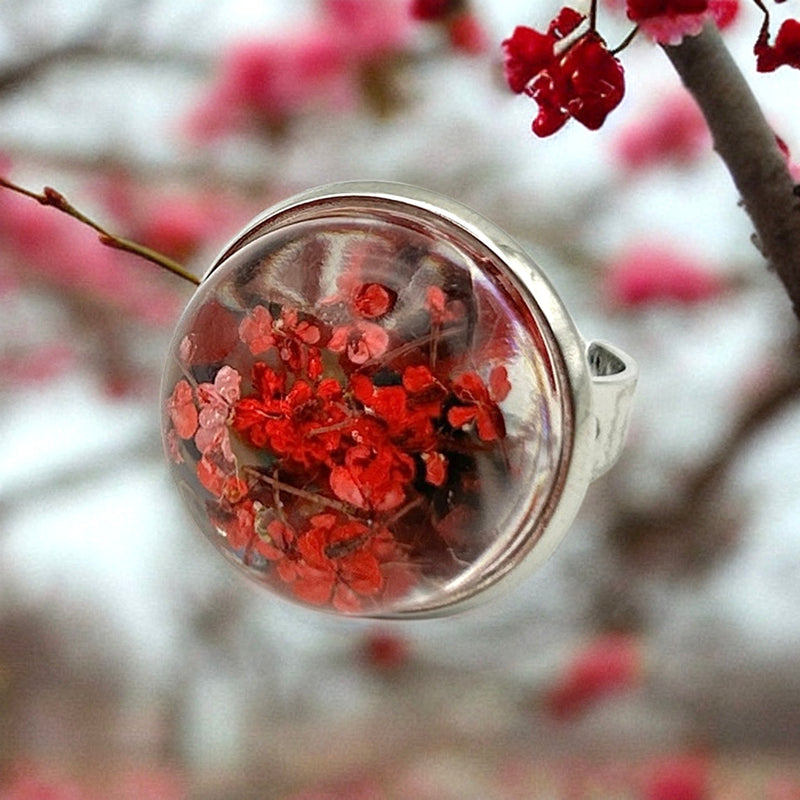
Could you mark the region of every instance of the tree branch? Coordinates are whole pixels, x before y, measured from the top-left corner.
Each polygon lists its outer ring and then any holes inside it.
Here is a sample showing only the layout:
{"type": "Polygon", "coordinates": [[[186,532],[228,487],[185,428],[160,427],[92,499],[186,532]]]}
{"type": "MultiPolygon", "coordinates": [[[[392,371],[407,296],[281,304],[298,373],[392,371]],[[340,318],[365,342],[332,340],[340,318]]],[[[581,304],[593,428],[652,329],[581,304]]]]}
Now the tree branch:
{"type": "Polygon", "coordinates": [[[96,231],[100,242],[108,247],[133,254],[150,262],[197,286],[201,281],[177,262],[165,255],[145,246],[111,233],[99,224],[74,207],[61,193],[50,187],[45,187],[42,193],[32,191],[0,177],[0,188],[5,188],[36,201],[42,205],[55,208],[96,231]]]}
{"type": "Polygon", "coordinates": [[[800,317],[800,201],[783,155],[756,99],[713,24],[708,24],[699,36],[687,36],[679,46],[664,46],[665,52],[687,88],[696,99],[707,121],[716,149],[729,171],[755,228],[755,242],[782,282],[792,302],[796,316],[800,317]]]}

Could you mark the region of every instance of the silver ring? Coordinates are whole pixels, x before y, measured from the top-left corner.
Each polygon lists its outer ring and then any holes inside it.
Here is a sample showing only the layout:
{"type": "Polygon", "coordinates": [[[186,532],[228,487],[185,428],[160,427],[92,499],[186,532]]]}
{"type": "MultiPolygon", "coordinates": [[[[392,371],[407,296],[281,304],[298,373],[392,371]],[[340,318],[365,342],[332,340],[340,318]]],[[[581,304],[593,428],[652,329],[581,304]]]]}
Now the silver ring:
{"type": "Polygon", "coordinates": [[[285,599],[330,612],[366,617],[409,618],[444,616],[484,600],[529,573],[552,553],[575,517],[590,482],[614,465],[624,444],[637,376],[635,361],[608,343],[584,340],[546,277],[519,244],[490,222],[456,201],[419,188],[380,181],[326,185],[290,198],[259,215],[220,252],[179,321],[163,378],[163,437],[173,474],[200,529],[245,574],[285,599]]]}

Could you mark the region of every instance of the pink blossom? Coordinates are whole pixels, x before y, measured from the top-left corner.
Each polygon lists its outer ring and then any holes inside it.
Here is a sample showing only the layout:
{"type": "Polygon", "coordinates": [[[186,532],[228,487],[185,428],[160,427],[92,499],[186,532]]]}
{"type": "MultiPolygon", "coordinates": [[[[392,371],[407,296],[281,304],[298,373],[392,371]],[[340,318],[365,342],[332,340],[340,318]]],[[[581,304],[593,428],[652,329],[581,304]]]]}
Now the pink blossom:
{"type": "Polygon", "coordinates": [[[353,106],[355,94],[347,53],[343,52],[338,39],[325,30],[310,30],[279,41],[252,40],[236,42],[223,54],[218,77],[209,92],[189,118],[186,131],[194,138],[212,140],[230,132],[250,128],[278,132],[292,116],[307,108],[316,105],[332,109],[353,106]]]}
{"type": "Polygon", "coordinates": [[[740,0],[709,0],[709,8],[712,18],[719,29],[724,30],[734,23],[738,18],[741,6],[740,0]]]}
{"type": "Polygon", "coordinates": [[[546,705],[550,714],[562,718],[572,716],[585,710],[589,705],[606,696],[630,688],[638,683],[641,673],[641,658],[638,641],[632,637],[620,634],[612,634],[599,637],[579,649],[547,694],[546,705]]]}
{"type": "Polygon", "coordinates": [[[41,771],[28,766],[15,769],[9,781],[2,787],[1,800],[87,800],[88,795],[77,784],[57,776],[46,775],[41,771]]]}
{"type": "Polygon", "coordinates": [[[218,75],[209,92],[190,116],[187,125],[188,134],[201,140],[212,140],[229,133],[248,129],[275,134],[281,133],[292,118],[309,110],[339,111],[355,106],[361,94],[362,66],[406,48],[411,27],[402,0],[323,0],[320,6],[320,17],[311,21],[301,30],[294,29],[288,36],[271,40],[257,39],[235,43],[223,54],[218,75]]]}
{"type": "Polygon", "coordinates": [[[710,800],[709,779],[710,765],[707,758],[695,755],[682,755],[661,760],[650,766],[649,773],[645,777],[642,796],[644,800],[710,800]]]}
{"type": "Polygon", "coordinates": [[[0,356],[0,372],[4,381],[10,384],[19,383],[36,383],[49,380],[58,375],[62,374],[74,364],[76,356],[75,352],[68,344],[54,342],[31,348],[22,348],[18,351],[13,349],[0,356]]]}
{"type": "Polygon", "coordinates": [[[389,339],[387,332],[379,325],[363,320],[358,320],[351,325],[335,327],[327,346],[332,352],[345,353],[350,361],[355,364],[362,364],[371,359],[381,355],[387,350],[389,339]]]}
{"type": "Polygon", "coordinates": [[[679,45],[685,36],[698,36],[703,28],[708,16],[707,12],[692,14],[681,14],[673,16],[661,16],[643,20],[639,24],[639,28],[652,39],[660,44],[679,45]]]}
{"type": "Polygon", "coordinates": [[[626,308],[640,307],[656,303],[670,303],[687,304],[710,300],[720,295],[726,285],[722,277],[712,271],[709,266],[696,259],[678,252],[671,247],[643,243],[632,248],[609,266],[605,278],[605,294],[613,304],[626,308]]]}
{"type": "Polygon", "coordinates": [[[402,50],[408,46],[412,31],[412,27],[408,12],[407,0],[382,0],[378,3],[373,0],[322,0],[321,6],[324,17],[322,24],[335,30],[341,38],[342,45],[356,60],[369,60],[402,50]]]}
{"type": "Polygon", "coordinates": [[[615,149],[618,158],[628,169],[639,169],[664,163],[688,164],[709,146],[710,138],[705,120],[696,103],[689,93],[681,90],[660,100],[651,112],[624,128],[616,140],[615,149]]]}
{"type": "Polygon", "coordinates": [[[188,797],[187,780],[177,772],[159,767],[133,769],[117,777],[114,783],[105,796],[103,800],[184,800],[188,797]]]}

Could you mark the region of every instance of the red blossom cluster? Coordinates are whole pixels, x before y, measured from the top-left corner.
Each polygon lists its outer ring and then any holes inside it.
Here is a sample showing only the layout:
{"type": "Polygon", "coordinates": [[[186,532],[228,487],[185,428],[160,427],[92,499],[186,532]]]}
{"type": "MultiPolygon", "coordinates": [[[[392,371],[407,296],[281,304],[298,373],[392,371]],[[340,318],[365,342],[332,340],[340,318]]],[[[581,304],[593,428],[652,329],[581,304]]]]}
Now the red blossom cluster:
{"type": "Polygon", "coordinates": [[[577,36],[577,32],[587,17],[572,8],[564,7],[552,22],[545,34],[524,26],[517,27],[511,37],[503,42],[506,77],[512,91],[529,95],[540,107],[532,126],[534,133],[543,137],[556,133],[571,116],[593,131],[601,126],[610,112],[621,102],[625,89],[623,68],[596,31],[589,30],[577,36]]]}
{"type": "MultiPolygon", "coordinates": [[[[592,130],[601,127],[607,116],[622,100],[625,90],[623,68],[616,56],[632,39],[636,32],[641,31],[660,44],[677,45],[687,36],[697,36],[708,22],[713,22],[720,30],[728,27],[738,16],[740,0],[625,0],[625,16],[637,26],[619,47],[610,51],[597,29],[597,0],[593,0],[588,16],[568,7],[561,8],[544,33],[526,26],[518,26],[510,37],[503,41],[505,76],[511,91],[527,94],[538,103],[539,111],[531,127],[538,136],[548,136],[559,130],[570,117],[592,130]]],[[[758,71],[773,71],[783,65],[800,68],[800,22],[795,19],[785,19],[778,32],[774,44],[770,44],[769,14],[761,0],[754,0],[764,14],[764,21],[754,47],[758,71]]]]}
{"type": "Polygon", "coordinates": [[[468,524],[480,482],[476,458],[494,458],[504,470],[505,421],[500,405],[512,389],[506,367],[495,358],[479,369],[450,354],[446,339],[465,328],[464,307],[439,286],[424,295],[416,317],[432,332],[415,342],[396,338],[379,321],[393,309],[397,292],[379,282],[346,277],[339,282],[346,290],[319,302],[324,317],[286,302],[261,302],[237,314],[212,301],[198,310],[192,331],[180,342],[181,375],[166,400],[169,454],[202,489],[206,511],[230,551],[277,589],[305,603],[356,613],[404,596],[419,579],[419,552],[425,555],[425,571],[438,559],[452,559],[454,543],[448,540],[452,514],[468,524]],[[213,345],[203,344],[202,326],[211,321],[213,345]]]}
{"type": "Polygon", "coordinates": [[[769,45],[768,17],[759,34],[754,50],[756,56],[758,72],[771,72],[782,66],[788,66],[800,69],[800,21],[791,18],[784,21],[777,34],[773,45],[769,45]]]}

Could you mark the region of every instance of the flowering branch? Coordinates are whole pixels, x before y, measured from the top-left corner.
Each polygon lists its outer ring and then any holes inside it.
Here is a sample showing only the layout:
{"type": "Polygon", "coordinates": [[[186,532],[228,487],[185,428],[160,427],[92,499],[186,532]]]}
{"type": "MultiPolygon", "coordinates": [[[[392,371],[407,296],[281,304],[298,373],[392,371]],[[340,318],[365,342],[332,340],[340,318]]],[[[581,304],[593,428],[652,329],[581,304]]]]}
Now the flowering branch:
{"type": "Polygon", "coordinates": [[[769,126],[753,94],[724,44],[715,26],[708,24],[699,36],[686,36],[678,46],[664,46],[664,50],[687,88],[697,100],[712,134],[715,148],[727,166],[755,228],[757,246],[777,273],[792,301],[795,313],[800,319],[800,199],[773,131],[769,126]]]}
{"type": "Polygon", "coordinates": [[[0,187],[5,188],[34,200],[42,205],[52,207],[64,213],[96,231],[100,242],[106,246],[138,256],[196,285],[200,283],[199,279],[180,264],[167,256],[150,248],[119,236],[110,232],[76,208],[58,191],[50,187],[45,187],[41,193],[34,192],[18,185],[0,176],[0,187]]]}

